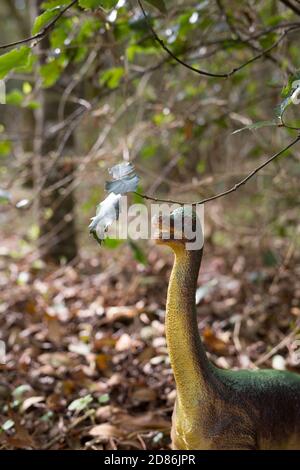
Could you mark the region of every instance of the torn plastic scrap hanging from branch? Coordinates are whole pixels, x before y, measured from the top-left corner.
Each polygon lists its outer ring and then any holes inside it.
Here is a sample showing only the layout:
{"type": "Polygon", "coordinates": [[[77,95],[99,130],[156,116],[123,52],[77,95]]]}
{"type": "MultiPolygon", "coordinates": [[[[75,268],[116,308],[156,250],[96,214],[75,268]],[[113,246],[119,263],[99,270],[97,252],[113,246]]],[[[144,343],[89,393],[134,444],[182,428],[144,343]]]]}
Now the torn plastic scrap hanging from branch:
{"type": "Polygon", "coordinates": [[[112,177],[112,181],[106,181],[105,188],[109,194],[104,201],[99,204],[96,211],[96,216],[92,218],[91,224],[89,226],[90,233],[92,233],[95,239],[101,244],[105,237],[106,232],[113,223],[119,219],[120,203],[122,195],[136,190],[139,182],[139,177],[135,172],[134,166],[130,163],[125,162],[113,166],[109,171],[112,177]]]}
{"type": "Polygon", "coordinates": [[[96,211],[96,216],[91,219],[92,220],[89,226],[90,233],[92,233],[95,239],[101,244],[105,237],[105,234],[110,226],[119,218],[119,206],[121,195],[119,194],[110,193],[107,198],[98,205],[96,211]]]}
{"type": "Polygon", "coordinates": [[[105,187],[106,190],[110,193],[112,192],[116,194],[124,194],[135,191],[137,189],[139,178],[135,172],[134,166],[130,163],[123,163],[116,165],[108,170],[111,175],[114,181],[107,181],[105,187]]]}

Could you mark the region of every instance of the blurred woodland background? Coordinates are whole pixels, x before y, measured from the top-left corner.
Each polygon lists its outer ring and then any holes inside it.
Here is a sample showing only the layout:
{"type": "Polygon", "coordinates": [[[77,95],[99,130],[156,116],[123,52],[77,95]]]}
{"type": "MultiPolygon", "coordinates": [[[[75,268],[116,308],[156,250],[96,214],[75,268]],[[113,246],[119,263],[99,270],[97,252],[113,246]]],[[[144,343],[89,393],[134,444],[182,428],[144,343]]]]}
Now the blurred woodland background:
{"type": "MultiPolygon", "coordinates": [[[[139,193],[190,202],[210,197],[233,186],[264,161],[290,144],[299,134],[299,106],[288,106],[299,63],[300,3],[296,0],[194,1],[81,0],[73,2],[53,0],[2,0],[0,7],[0,47],[27,38],[34,38],[0,50],[0,78],[6,89],[6,104],[0,104],[0,339],[6,343],[6,364],[0,365],[0,449],[169,449],[170,417],[176,395],[164,337],[165,296],[173,255],[151,242],[107,240],[101,249],[89,234],[88,225],[98,203],[105,198],[104,185],[110,167],[123,160],[132,162],[141,178],[139,193]],[[188,66],[205,71],[209,75],[191,70],[188,66]],[[249,126],[238,134],[233,131],[249,126]],[[180,65],[173,55],[186,64],[180,65]]],[[[221,368],[269,367],[299,371],[300,267],[299,207],[300,143],[287,150],[237,191],[205,204],[205,250],[197,295],[199,327],[211,360],[221,368]]],[[[147,200],[132,194],[129,200],[148,204],[147,200]]]]}

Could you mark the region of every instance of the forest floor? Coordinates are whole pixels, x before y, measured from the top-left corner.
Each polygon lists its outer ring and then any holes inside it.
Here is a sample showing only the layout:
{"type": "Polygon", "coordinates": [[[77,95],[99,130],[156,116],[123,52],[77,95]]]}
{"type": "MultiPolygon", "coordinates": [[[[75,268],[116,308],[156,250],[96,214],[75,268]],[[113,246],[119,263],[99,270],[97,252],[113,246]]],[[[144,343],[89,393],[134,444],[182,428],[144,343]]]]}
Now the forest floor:
{"type": "MultiPolygon", "coordinates": [[[[168,358],[164,333],[165,298],[172,258],[167,251],[152,247],[148,252],[146,266],[134,261],[130,249],[122,247],[116,251],[101,249],[97,255],[86,256],[70,265],[58,268],[27,257],[20,258],[4,240],[0,254],[0,339],[7,343],[6,365],[0,365],[0,449],[168,449],[170,445],[170,423],[175,397],[174,382],[168,358]]],[[[289,248],[283,249],[281,259],[274,262],[270,252],[254,254],[241,247],[230,250],[207,248],[204,258],[197,293],[197,306],[199,325],[210,359],[221,368],[250,368],[261,367],[286,368],[298,372],[296,331],[300,318],[300,264],[289,248]]]]}

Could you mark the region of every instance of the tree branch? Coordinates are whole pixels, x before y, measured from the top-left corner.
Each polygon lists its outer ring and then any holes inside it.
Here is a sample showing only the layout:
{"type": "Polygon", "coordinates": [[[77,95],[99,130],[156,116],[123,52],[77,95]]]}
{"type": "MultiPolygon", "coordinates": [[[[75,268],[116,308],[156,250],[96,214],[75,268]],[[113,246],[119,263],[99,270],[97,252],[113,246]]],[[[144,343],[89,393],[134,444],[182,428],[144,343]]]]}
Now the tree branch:
{"type": "Polygon", "coordinates": [[[73,0],[73,1],[63,8],[57,16],[47,25],[38,33],[35,35],[21,40],[6,44],[0,46],[0,50],[1,50],[17,46],[17,45],[24,44],[35,41],[38,41],[42,39],[49,34],[49,33],[53,28],[57,22],[64,14],[64,13],[77,3],[78,0],[73,0]]]}
{"type": "Polygon", "coordinates": [[[225,196],[235,191],[248,182],[252,177],[285,152],[291,148],[300,141],[300,133],[296,139],[295,139],[283,149],[276,153],[263,163],[250,172],[247,176],[237,183],[234,186],[227,190],[210,197],[206,198],[202,200],[190,203],[186,202],[157,198],[135,192],[135,194],[145,199],[150,200],[157,202],[167,202],[165,203],[184,205],[184,204],[197,205],[206,203],[211,201],[225,196]]]}
{"type": "Polygon", "coordinates": [[[295,5],[289,0],[280,0],[281,2],[282,3],[289,8],[295,13],[298,15],[300,15],[300,8],[299,8],[295,5]]]}
{"type": "Polygon", "coordinates": [[[153,27],[142,3],[142,0],[137,0],[146,21],[155,41],[159,43],[163,50],[164,50],[177,62],[186,68],[203,76],[218,78],[228,78],[230,77],[255,61],[270,53],[274,48],[276,48],[283,39],[291,30],[299,28],[299,26],[292,26],[284,31],[277,40],[276,42],[266,49],[263,50],[258,54],[239,66],[232,69],[231,71],[223,73],[214,73],[194,67],[185,62],[174,54],[168,47],[165,43],[158,35],[153,27]]]}
{"type": "MultiPolygon", "coordinates": [[[[224,16],[227,24],[231,32],[243,43],[247,45],[256,52],[261,52],[261,49],[253,44],[251,41],[252,38],[248,37],[247,38],[243,38],[240,32],[238,31],[223,5],[222,0],[216,0],[216,2],[218,6],[220,11],[224,16]]],[[[275,64],[280,66],[280,63],[277,58],[270,54],[270,50],[268,51],[266,50],[264,54],[266,58],[273,62],[275,64]]],[[[277,45],[282,41],[280,40],[278,44],[275,45],[277,45]]],[[[291,69],[289,72],[292,73],[291,69]]]]}

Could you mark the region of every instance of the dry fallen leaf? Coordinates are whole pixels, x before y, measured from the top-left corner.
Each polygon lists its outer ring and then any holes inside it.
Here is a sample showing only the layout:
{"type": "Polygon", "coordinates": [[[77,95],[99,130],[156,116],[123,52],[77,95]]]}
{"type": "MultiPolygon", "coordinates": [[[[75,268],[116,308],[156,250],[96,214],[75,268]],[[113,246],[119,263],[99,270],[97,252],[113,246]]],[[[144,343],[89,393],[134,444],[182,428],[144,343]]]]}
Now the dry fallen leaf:
{"type": "Polygon", "coordinates": [[[159,413],[150,411],[142,414],[131,415],[122,409],[111,405],[106,405],[108,406],[100,407],[96,412],[96,419],[99,421],[104,421],[109,422],[127,432],[134,432],[138,433],[143,432],[147,430],[151,430],[153,431],[158,430],[169,429],[171,424],[171,420],[168,420],[160,415],[159,413]]]}
{"type": "Polygon", "coordinates": [[[205,344],[214,352],[220,354],[224,354],[228,352],[228,344],[225,343],[222,339],[218,338],[212,329],[208,326],[206,326],[202,333],[205,344]]]}
{"type": "Polygon", "coordinates": [[[54,316],[45,314],[45,318],[47,323],[48,331],[48,336],[49,340],[58,345],[61,344],[62,339],[64,335],[64,328],[60,321],[54,316]]]}
{"type": "Polygon", "coordinates": [[[119,428],[109,423],[102,423],[104,424],[97,425],[91,428],[88,434],[94,437],[98,437],[104,439],[116,438],[124,436],[124,431],[123,431],[119,428]]]}
{"type": "Polygon", "coordinates": [[[97,368],[101,371],[104,371],[108,369],[110,361],[110,356],[109,356],[105,354],[98,354],[95,360],[97,368]]]}
{"type": "Polygon", "coordinates": [[[130,336],[126,333],[125,333],[121,335],[121,336],[118,340],[115,347],[116,351],[121,352],[121,351],[125,351],[130,349],[132,344],[132,340],[130,336]]]}
{"type": "Polygon", "coordinates": [[[24,412],[30,408],[30,407],[38,404],[44,401],[45,401],[45,397],[41,396],[35,396],[25,399],[21,406],[21,411],[24,412]]]}
{"type": "Polygon", "coordinates": [[[106,317],[109,322],[114,322],[121,319],[131,319],[138,315],[139,311],[139,309],[135,306],[112,306],[114,307],[109,307],[106,311],[106,317]]]}
{"type": "Polygon", "coordinates": [[[21,422],[20,417],[14,411],[10,410],[9,413],[10,418],[14,421],[14,425],[15,431],[14,435],[6,437],[7,443],[14,448],[21,449],[36,448],[35,442],[33,438],[21,422]]]}
{"type": "Polygon", "coordinates": [[[62,366],[71,366],[74,361],[70,354],[65,352],[55,352],[51,353],[46,353],[42,354],[39,356],[39,360],[41,363],[46,365],[50,365],[55,368],[62,366]]]}
{"type": "Polygon", "coordinates": [[[131,397],[133,402],[137,404],[148,402],[150,402],[156,400],[157,395],[155,390],[145,387],[137,389],[132,393],[131,397]]]}

